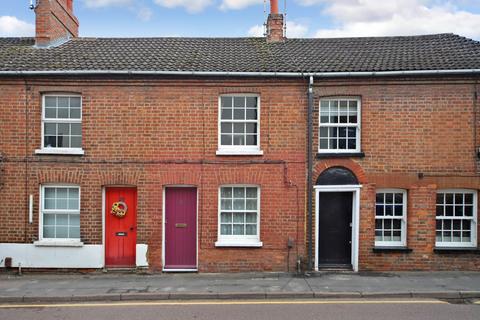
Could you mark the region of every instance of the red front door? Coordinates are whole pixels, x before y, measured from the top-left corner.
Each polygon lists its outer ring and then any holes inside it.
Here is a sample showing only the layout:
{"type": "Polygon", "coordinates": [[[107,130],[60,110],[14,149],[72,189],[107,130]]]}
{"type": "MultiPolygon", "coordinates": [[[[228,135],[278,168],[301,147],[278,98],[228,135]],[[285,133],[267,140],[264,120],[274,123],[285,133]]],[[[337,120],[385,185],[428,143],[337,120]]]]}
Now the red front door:
{"type": "Polygon", "coordinates": [[[191,187],[187,188],[181,187],[170,187],[165,190],[165,259],[164,269],[187,270],[197,269],[196,263],[197,239],[196,235],[197,231],[196,210],[197,212],[197,189],[191,187]]]}
{"type": "Polygon", "coordinates": [[[105,231],[105,261],[106,267],[135,267],[136,237],[137,233],[136,228],[137,192],[135,188],[123,187],[111,187],[106,189],[106,197],[105,220],[106,224],[105,231]]]}

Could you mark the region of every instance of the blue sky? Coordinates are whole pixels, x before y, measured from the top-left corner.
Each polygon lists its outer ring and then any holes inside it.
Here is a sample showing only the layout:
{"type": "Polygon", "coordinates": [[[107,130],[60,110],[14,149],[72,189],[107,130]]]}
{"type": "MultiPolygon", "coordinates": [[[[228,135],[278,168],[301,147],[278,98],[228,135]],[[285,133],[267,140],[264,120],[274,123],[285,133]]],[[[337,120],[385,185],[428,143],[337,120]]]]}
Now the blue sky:
{"type": "MultiPolygon", "coordinates": [[[[480,40],[480,0],[460,0],[456,1],[438,0],[287,0],[287,37],[329,37],[403,35],[451,32],[480,40]]],[[[206,36],[227,37],[261,36],[264,17],[263,0],[74,0],[75,12],[80,21],[80,35],[100,37],[206,36]]],[[[0,36],[30,36],[34,34],[34,12],[28,9],[29,0],[0,0],[0,36]]],[[[284,0],[279,0],[281,11],[284,7],[284,0]]]]}

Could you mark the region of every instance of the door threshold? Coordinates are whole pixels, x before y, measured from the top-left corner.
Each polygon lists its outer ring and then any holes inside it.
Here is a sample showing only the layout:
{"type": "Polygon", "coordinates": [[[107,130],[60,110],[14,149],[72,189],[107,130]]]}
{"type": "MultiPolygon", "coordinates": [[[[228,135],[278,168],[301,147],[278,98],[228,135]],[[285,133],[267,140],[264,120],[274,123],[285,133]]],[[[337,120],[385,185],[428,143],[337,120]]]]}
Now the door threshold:
{"type": "Polygon", "coordinates": [[[319,265],[318,267],[318,271],[344,271],[349,272],[353,271],[353,266],[350,264],[342,265],[344,264],[325,264],[323,265],[319,265]]]}
{"type": "Polygon", "coordinates": [[[106,272],[125,272],[123,273],[132,272],[136,272],[137,268],[135,267],[105,267],[103,270],[106,272]]]}
{"type": "Polygon", "coordinates": [[[163,269],[163,272],[167,273],[170,272],[198,272],[198,269],[196,268],[194,269],[163,269]]]}

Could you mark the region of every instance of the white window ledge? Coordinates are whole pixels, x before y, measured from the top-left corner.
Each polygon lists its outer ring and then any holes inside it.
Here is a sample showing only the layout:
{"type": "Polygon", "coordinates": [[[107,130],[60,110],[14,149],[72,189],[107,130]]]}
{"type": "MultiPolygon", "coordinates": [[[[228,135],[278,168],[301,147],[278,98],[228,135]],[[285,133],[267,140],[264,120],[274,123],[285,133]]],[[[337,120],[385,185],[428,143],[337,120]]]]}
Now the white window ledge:
{"type": "Polygon", "coordinates": [[[264,155],[263,150],[258,150],[240,149],[220,149],[216,151],[216,155],[242,155],[246,156],[253,155],[264,155]]]}
{"type": "Polygon", "coordinates": [[[51,240],[42,240],[34,242],[34,245],[40,247],[82,247],[84,246],[83,242],[72,240],[74,241],[62,240],[57,240],[59,241],[51,240]]]}
{"type": "Polygon", "coordinates": [[[35,150],[35,154],[52,155],[84,155],[85,153],[83,149],[79,149],[59,148],[42,148],[44,149],[39,149],[35,150]]]}
{"type": "Polygon", "coordinates": [[[243,242],[239,240],[239,241],[232,242],[234,241],[217,241],[215,244],[216,247],[261,247],[263,246],[263,242],[255,241],[247,241],[243,242]]]}

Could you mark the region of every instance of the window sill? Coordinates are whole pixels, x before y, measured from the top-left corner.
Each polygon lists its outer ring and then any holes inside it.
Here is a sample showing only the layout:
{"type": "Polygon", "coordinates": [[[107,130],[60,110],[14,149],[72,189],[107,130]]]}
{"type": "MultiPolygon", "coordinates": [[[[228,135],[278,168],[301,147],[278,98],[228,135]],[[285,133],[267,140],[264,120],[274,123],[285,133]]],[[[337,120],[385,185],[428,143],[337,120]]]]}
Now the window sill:
{"type": "Polygon", "coordinates": [[[240,149],[236,150],[220,149],[216,151],[216,155],[219,156],[260,156],[264,154],[262,150],[244,150],[240,149]]]}
{"type": "Polygon", "coordinates": [[[435,247],[433,251],[438,254],[454,254],[467,253],[480,254],[480,252],[479,248],[475,247],[435,247]]]}
{"type": "Polygon", "coordinates": [[[69,241],[61,240],[57,241],[51,240],[42,240],[34,242],[34,245],[38,247],[82,247],[84,246],[83,242],[79,241],[69,241]]]}
{"type": "Polygon", "coordinates": [[[402,246],[377,246],[372,249],[372,251],[375,253],[391,252],[408,253],[412,252],[413,250],[410,248],[402,246]]]}
{"type": "Polygon", "coordinates": [[[45,148],[43,149],[39,149],[35,150],[35,154],[44,155],[70,155],[74,156],[79,155],[84,155],[85,153],[83,149],[64,149],[58,148],[60,149],[50,148],[45,148]]]}
{"type": "Polygon", "coordinates": [[[261,242],[244,242],[240,241],[236,242],[224,241],[218,241],[215,243],[215,247],[255,247],[259,248],[263,246],[263,243],[261,242]]]}
{"type": "Polygon", "coordinates": [[[335,152],[319,152],[316,154],[316,158],[319,159],[338,158],[364,158],[366,153],[362,152],[341,152],[343,153],[335,152]]]}

